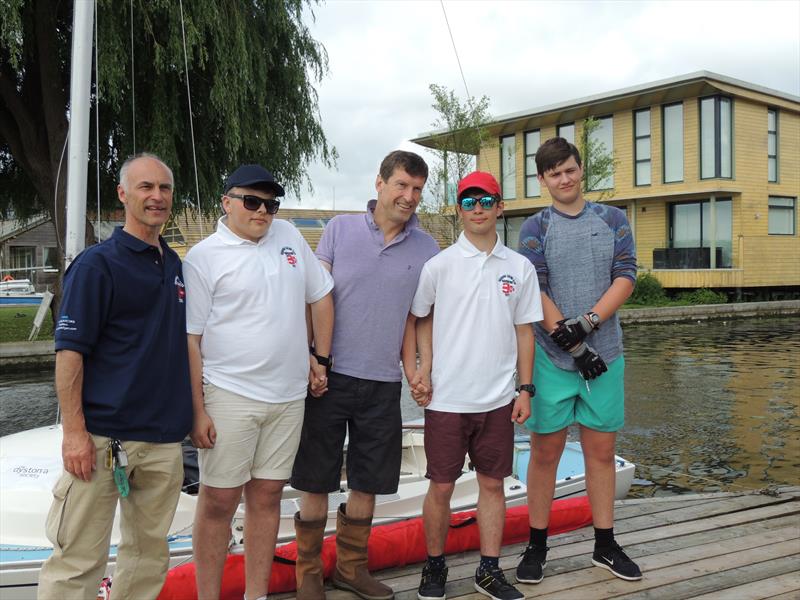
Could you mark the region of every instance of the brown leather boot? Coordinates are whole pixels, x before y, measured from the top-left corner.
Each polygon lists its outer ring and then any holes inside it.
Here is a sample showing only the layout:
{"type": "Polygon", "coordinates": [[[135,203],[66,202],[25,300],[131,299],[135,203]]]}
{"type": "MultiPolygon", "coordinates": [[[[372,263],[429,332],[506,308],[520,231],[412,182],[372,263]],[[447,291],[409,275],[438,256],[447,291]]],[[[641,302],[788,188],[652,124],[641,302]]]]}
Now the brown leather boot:
{"type": "Polygon", "coordinates": [[[297,547],[296,574],[297,587],[295,596],[299,600],[324,600],[323,566],[321,554],[325,527],[327,519],[323,519],[315,521],[301,521],[299,511],[294,516],[297,547]]]}
{"type": "Polygon", "coordinates": [[[339,508],[337,516],[337,563],[332,582],[335,587],[353,592],[365,600],[390,600],[395,596],[392,589],[375,579],[369,574],[367,566],[368,562],[367,546],[371,528],[371,518],[365,519],[353,519],[346,516],[346,504],[342,503],[339,508]]]}

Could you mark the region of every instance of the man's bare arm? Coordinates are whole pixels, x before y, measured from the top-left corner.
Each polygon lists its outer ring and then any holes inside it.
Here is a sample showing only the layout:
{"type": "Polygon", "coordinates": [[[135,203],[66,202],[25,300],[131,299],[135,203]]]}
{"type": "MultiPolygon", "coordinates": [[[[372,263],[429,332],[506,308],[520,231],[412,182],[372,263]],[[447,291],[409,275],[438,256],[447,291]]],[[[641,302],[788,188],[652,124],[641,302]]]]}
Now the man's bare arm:
{"type": "Polygon", "coordinates": [[[84,369],[83,355],[78,352],[70,350],[59,350],[56,355],[55,380],[56,392],[61,410],[63,435],[62,448],[62,458],[65,470],[83,481],[90,481],[96,466],[96,448],[91,434],[87,431],[82,404],[83,367],[84,369]]]}
{"type": "Polygon", "coordinates": [[[206,412],[204,404],[203,379],[203,370],[201,348],[202,335],[187,334],[188,351],[193,410],[193,425],[190,437],[194,446],[198,448],[213,448],[216,440],[216,431],[212,420],[206,412]]]}

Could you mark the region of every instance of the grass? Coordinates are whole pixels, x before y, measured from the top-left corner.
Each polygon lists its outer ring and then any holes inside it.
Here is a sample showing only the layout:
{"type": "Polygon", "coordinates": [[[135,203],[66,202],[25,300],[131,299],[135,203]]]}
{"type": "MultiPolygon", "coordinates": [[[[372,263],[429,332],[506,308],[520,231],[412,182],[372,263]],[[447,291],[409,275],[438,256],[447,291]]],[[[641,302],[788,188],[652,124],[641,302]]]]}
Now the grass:
{"type": "MultiPolygon", "coordinates": [[[[4,306],[0,308],[0,342],[14,342],[27,341],[33,325],[34,318],[39,306],[4,306]]],[[[36,338],[37,341],[42,340],[53,340],[53,324],[50,314],[47,314],[42,324],[41,330],[36,338]]]]}

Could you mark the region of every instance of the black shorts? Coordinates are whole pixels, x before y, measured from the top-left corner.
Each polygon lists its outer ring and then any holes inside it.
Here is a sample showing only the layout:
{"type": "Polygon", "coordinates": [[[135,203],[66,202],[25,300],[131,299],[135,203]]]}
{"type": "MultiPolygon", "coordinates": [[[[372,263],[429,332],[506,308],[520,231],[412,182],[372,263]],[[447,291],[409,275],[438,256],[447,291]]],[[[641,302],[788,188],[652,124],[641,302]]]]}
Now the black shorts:
{"type": "Polygon", "coordinates": [[[402,421],[400,405],[401,383],[366,380],[331,372],[328,381],[328,390],[322,398],[307,397],[299,451],[296,456],[290,483],[295,489],[313,493],[330,493],[340,490],[345,436],[349,433],[346,468],[347,488],[370,494],[394,494],[398,488],[402,446],[402,421]]]}

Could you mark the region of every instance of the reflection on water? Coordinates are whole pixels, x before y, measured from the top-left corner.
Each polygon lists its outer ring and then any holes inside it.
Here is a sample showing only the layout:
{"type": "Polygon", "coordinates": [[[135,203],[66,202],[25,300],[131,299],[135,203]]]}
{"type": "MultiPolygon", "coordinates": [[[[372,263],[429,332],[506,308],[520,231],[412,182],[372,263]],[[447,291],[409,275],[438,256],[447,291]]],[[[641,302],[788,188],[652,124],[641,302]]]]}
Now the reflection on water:
{"type": "MultiPolygon", "coordinates": [[[[706,491],[764,487],[771,484],[800,485],[800,320],[796,318],[770,318],[691,324],[650,325],[626,328],[626,427],[619,435],[618,453],[637,465],[637,479],[656,485],[634,486],[633,493],[639,495],[687,490],[706,491]]],[[[0,435],[54,422],[56,411],[51,372],[0,377],[0,435]]],[[[422,412],[405,394],[402,411],[405,419],[419,418],[422,412]]]]}
{"type": "Polygon", "coordinates": [[[637,464],[637,477],[657,482],[661,487],[672,486],[700,491],[764,487],[770,484],[800,485],[800,416],[798,406],[800,399],[800,320],[794,318],[739,320],[696,324],[645,326],[625,329],[626,357],[626,429],[619,435],[618,452],[637,464]]]}

